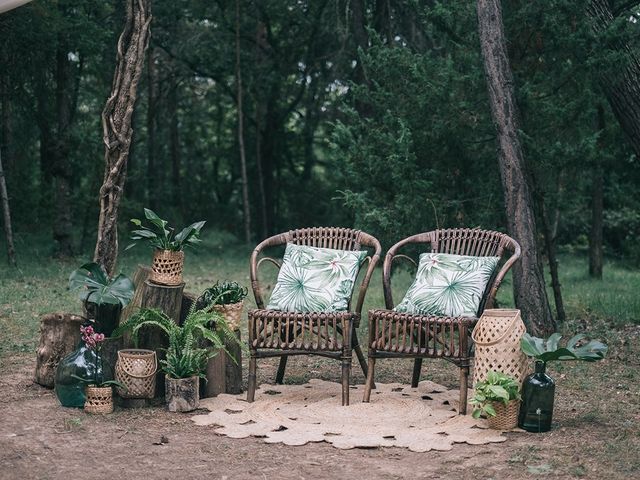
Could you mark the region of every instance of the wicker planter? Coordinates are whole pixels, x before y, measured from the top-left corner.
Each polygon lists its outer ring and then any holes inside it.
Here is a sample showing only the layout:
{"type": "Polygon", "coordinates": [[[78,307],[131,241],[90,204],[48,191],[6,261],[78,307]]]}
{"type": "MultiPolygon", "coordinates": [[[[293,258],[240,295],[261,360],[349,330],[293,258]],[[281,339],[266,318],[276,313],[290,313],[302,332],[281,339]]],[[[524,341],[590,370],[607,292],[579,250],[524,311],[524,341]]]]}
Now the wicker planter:
{"type": "Polygon", "coordinates": [[[240,329],[242,310],[243,312],[243,302],[239,302],[234,304],[214,305],[212,307],[215,311],[221,314],[225,319],[230,328],[235,331],[240,329]]]}
{"type": "Polygon", "coordinates": [[[157,369],[157,361],[156,352],[151,350],[135,349],[126,349],[118,351],[118,359],[116,363],[115,374],[115,379],[125,387],[123,388],[119,386],[116,389],[119,396],[126,399],[149,399],[154,398],[155,394],[156,382],[155,376],[157,369]]]}
{"type": "Polygon", "coordinates": [[[151,270],[149,277],[149,281],[157,284],[168,285],[180,285],[182,282],[182,276],[184,260],[184,251],[155,250],[151,270]]]}
{"type": "Polygon", "coordinates": [[[97,414],[108,414],[113,412],[113,395],[111,386],[106,387],[86,386],[85,393],[86,398],[84,406],[84,410],[86,413],[97,414]]]}
{"type": "Polygon", "coordinates": [[[501,402],[493,402],[492,405],[496,412],[496,416],[489,416],[488,420],[489,428],[497,430],[510,430],[516,427],[518,422],[518,416],[520,404],[520,400],[514,399],[505,404],[501,402]]]}
{"type": "Polygon", "coordinates": [[[188,412],[199,408],[199,377],[195,376],[181,379],[175,379],[165,375],[165,398],[168,410],[174,412],[188,412]]]}

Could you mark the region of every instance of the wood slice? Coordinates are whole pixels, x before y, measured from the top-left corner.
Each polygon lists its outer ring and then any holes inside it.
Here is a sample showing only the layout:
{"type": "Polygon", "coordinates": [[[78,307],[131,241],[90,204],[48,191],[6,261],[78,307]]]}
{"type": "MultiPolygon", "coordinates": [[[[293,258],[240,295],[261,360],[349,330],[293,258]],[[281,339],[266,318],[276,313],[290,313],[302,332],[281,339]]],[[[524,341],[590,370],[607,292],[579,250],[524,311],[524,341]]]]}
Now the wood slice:
{"type": "MultiPolygon", "coordinates": [[[[144,292],[141,303],[141,308],[154,308],[162,311],[171,319],[178,324],[182,305],[183,292],[185,284],[173,286],[155,284],[147,280],[144,283],[144,292]]],[[[166,335],[157,328],[151,327],[141,329],[139,337],[139,346],[144,349],[155,350],[159,361],[166,357],[165,350],[168,346],[168,339],[166,335]]],[[[165,390],[164,379],[164,373],[159,370],[156,377],[156,396],[161,396],[165,390]]]]}
{"type": "Polygon", "coordinates": [[[57,366],[61,359],[75,350],[81,338],[80,327],[85,321],[85,317],[69,313],[51,313],[43,316],[40,321],[40,334],[39,345],[36,351],[37,358],[34,379],[36,383],[49,388],[54,388],[55,373],[57,366]]]}

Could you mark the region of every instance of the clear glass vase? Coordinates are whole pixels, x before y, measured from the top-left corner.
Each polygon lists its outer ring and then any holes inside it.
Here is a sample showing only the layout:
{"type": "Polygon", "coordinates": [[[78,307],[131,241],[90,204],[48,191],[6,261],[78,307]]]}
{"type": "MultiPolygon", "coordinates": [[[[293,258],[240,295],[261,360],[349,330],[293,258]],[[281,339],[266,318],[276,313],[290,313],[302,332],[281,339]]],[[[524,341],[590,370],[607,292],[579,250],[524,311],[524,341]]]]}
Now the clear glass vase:
{"type": "Polygon", "coordinates": [[[548,432],[551,428],[555,389],[555,383],[553,379],[545,373],[546,363],[541,361],[536,361],[535,368],[535,372],[526,377],[523,384],[522,395],[522,403],[519,416],[518,426],[523,429],[529,432],[548,432]]]}
{"type": "Polygon", "coordinates": [[[108,362],[103,361],[99,351],[87,347],[82,340],[76,350],[61,360],[57,367],[55,381],[55,393],[62,406],[83,408],[85,401],[85,387],[90,383],[100,384],[105,381],[113,380],[113,372],[108,362]]]}

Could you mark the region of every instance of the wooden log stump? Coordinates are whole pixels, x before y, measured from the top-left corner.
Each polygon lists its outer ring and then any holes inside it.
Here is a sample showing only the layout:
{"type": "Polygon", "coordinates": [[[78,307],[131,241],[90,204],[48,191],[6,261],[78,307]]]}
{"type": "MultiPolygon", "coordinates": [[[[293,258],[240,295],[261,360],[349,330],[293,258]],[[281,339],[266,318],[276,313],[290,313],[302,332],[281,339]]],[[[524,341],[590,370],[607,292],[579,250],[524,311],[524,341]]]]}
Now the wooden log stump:
{"type": "MultiPolygon", "coordinates": [[[[202,386],[201,391],[203,397],[212,397],[222,393],[237,394],[242,393],[242,351],[240,346],[227,340],[224,347],[228,350],[229,354],[222,351],[208,361],[207,365],[206,374],[207,382],[202,386]]],[[[241,338],[241,334],[237,329],[236,334],[239,341],[241,338]]]]}
{"type": "Polygon", "coordinates": [[[49,388],[53,388],[57,366],[61,359],[75,350],[81,338],[80,327],[85,321],[85,317],[69,313],[51,313],[43,316],[40,321],[40,336],[39,345],[36,351],[37,358],[34,379],[36,383],[49,388]]]}
{"type": "MultiPolygon", "coordinates": [[[[185,284],[173,286],[155,284],[147,280],[144,283],[144,291],[142,295],[141,308],[154,308],[162,311],[174,322],[179,323],[182,304],[183,292],[185,284]]],[[[168,347],[168,340],[165,333],[154,327],[145,327],[140,330],[139,341],[140,348],[155,350],[159,361],[166,357],[165,349],[168,347]]],[[[162,396],[165,391],[164,377],[164,373],[159,370],[156,376],[156,396],[162,396]]]]}

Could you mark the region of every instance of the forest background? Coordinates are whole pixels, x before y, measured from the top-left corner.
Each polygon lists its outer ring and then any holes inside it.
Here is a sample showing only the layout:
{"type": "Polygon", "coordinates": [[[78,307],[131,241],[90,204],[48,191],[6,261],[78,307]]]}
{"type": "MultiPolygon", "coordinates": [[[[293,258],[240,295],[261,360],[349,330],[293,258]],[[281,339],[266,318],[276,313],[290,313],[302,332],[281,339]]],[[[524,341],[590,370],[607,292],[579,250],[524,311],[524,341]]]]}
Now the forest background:
{"type": "MultiPolygon", "coordinates": [[[[496,153],[496,142],[479,43],[475,1],[330,0],[265,2],[246,0],[154,1],[152,33],[133,119],[133,138],[119,219],[121,226],[148,206],[176,225],[207,219],[207,229],[230,232],[249,244],[283,230],[312,225],[354,226],[374,234],[387,248],[403,236],[440,227],[477,227],[506,231],[505,200],[496,153]],[[242,174],[240,151],[244,151],[247,175],[242,174]],[[244,131],[238,134],[240,112],[244,131]]],[[[639,152],[640,108],[638,85],[639,2],[563,0],[535,1],[502,1],[505,33],[520,116],[520,135],[538,226],[534,233],[546,261],[556,265],[555,249],[589,255],[591,276],[602,277],[603,252],[633,268],[640,264],[639,152]]],[[[120,1],[37,1],[0,16],[0,151],[18,249],[27,252],[32,238],[45,239],[53,256],[83,255],[94,247],[99,208],[98,196],[104,172],[101,114],[113,77],[116,46],[125,15],[120,1]]]]}

